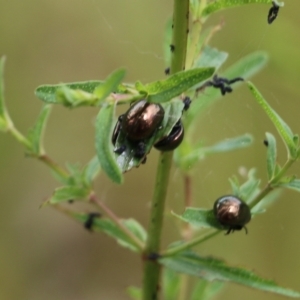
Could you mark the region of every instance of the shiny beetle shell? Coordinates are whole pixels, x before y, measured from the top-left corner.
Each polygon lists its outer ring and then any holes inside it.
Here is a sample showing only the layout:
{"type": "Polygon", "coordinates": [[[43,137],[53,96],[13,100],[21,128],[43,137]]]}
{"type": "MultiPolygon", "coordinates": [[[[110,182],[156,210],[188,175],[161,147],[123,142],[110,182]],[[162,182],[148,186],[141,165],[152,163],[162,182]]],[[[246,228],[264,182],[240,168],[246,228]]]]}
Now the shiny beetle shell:
{"type": "Polygon", "coordinates": [[[236,230],[240,230],[243,228],[245,228],[247,234],[247,230],[245,226],[251,219],[251,214],[249,206],[244,202],[240,199],[233,195],[227,195],[223,196],[215,201],[213,210],[215,216],[219,223],[228,229],[227,234],[228,234],[232,231],[236,230]]]}
{"type": "Polygon", "coordinates": [[[124,133],[126,133],[127,138],[132,141],[138,141],[149,138],[151,137],[162,122],[164,117],[164,111],[163,107],[159,104],[155,103],[149,103],[145,100],[140,100],[131,106],[130,108],[124,115],[121,122],[121,128],[124,133]]]}
{"type": "Polygon", "coordinates": [[[181,143],[183,139],[184,135],[184,128],[182,123],[180,119],[174,126],[172,129],[172,130],[169,135],[163,138],[155,144],[154,145],[155,148],[160,151],[171,151],[177,148],[181,143]]]}

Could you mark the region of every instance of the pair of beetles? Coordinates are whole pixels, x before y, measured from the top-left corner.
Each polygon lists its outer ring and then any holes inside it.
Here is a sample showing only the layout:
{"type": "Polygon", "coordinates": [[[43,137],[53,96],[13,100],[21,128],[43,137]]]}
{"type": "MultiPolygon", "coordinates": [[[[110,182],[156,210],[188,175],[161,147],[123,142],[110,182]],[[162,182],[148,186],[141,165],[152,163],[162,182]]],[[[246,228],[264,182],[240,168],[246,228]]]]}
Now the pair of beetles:
{"type": "MultiPolygon", "coordinates": [[[[149,103],[144,99],[136,102],[129,108],[127,112],[119,117],[114,129],[112,137],[112,144],[115,146],[118,136],[122,132],[134,147],[134,156],[137,158],[144,158],[144,163],[146,156],[146,149],[144,140],[149,139],[161,125],[164,118],[164,108],[158,103],[149,103]]],[[[226,234],[244,228],[247,234],[247,229],[245,226],[251,219],[251,214],[249,206],[239,198],[233,195],[227,195],[221,197],[215,201],[213,209],[214,216],[223,229],[227,230],[226,234]]],[[[177,148],[183,140],[184,134],[184,129],[181,120],[179,120],[174,126],[168,136],[163,137],[158,141],[155,142],[154,147],[160,151],[171,151],[177,148]]],[[[126,150],[126,145],[121,145],[113,151],[120,155],[126,150]]],[[[184,105],[183,111],[189,108],[191,101],[189,97],[183,99],[184,105]]],[[[210,82],[205,86],[213,86],[219,88],[223,95],[227,92],[232,92],[229,90],[224,93],[224,89],[220,88],[219,84],[213,84],[210,82]]],[[[233,80],[229,83],[235,83],[238,80],[233,80]]]]}

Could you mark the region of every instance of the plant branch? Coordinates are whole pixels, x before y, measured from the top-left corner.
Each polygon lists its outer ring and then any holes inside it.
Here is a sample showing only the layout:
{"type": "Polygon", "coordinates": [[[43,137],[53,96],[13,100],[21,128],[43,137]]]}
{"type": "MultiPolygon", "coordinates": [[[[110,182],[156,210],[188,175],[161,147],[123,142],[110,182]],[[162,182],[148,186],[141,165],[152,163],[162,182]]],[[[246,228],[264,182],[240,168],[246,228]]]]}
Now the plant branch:
{"type": "MultiPolygon", "coordinates": [[[[144,266],[143,291],[143,300],[154,300],[158,299],[159,284],[160,278],[160,272],[161,268],[156,259],[159,255],[161,234],[162,230],[164,210],[170,171],[172,163],[173,152],[161,152],[160,155],[156,178],[154,193],[152,199],[150,217],[150,222],[148,230],[148,235],[145,252],[143,257],[145,261],[144,266]]],[[[172,45],[170,45],[172,56],[170,71],[171,74],[181,71],[185,68],[187,41],[189,18],[189,0],[174,0],[173,21],[173,28],[172,45]]]]}
{"type": "Polygon", "coordinates": [[[143,251],[144,247],[144,243],[133,234],[121,221],[114,213],[114,212],[107,207],[102,201],[98,199],[94,192],[91,192],[90,196],[89,197],[90,202],[95,205],[103,211],[104,211],[107,216],[114,222],[125,235],[130,238],[130,239],[141,252],[143,251]]]}
{"type": "Polygon", "coordinates": [[[222,232],[221,230],[217,230],[208,233],[204,235],[201,235],[187,242],[183,243],[179,245],[166,250],[165,252],[161,253],[161,256],[164,257],[173,256],[183,251],[191,248],[206,241],[222,232]]]}

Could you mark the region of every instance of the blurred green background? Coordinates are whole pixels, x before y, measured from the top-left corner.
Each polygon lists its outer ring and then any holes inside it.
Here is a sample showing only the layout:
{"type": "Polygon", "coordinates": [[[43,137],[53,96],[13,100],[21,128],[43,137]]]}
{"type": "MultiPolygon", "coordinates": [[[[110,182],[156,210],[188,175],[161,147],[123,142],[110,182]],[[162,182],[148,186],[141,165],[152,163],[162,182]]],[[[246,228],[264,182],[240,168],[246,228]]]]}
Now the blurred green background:
{"type": "MultiPolygon", "coordinates": [[[[49,1],[25,0],[0,0],[0,55],[5,54],[7,58],[5,74],[6,100],[9,111],[17,126],[24,134],[33,123],[43,104],[32,94],[35,88],[42,84],[105,78],[111,72],[122,65],[128,69],[126,80],[146,82],[164,77],[164,66],[162,47],[164,25],[172,10],[172,1],[53,0],[49,1]]],[[[112,239],[100,234],[91,234],[71,220],[50,208],[39,209],[40,204],[50,195],[57,184],[46,167],[37,161],[25,157],[23,149],[10,135],[1,134],[0,139],[0,299],[61,300],[128,299],[124,291],[130,284],[141,286],[142,265],[139,257],[120,247],[112,239]]],[[[250,5],[215,14],[208,23],[212,24],[224,21],[225,27],[213,38],[212,45],[230,53],[228,64],[255,50],[266,50],[270,56],[269,65],[253,80],[276,111],[289,123],[294,132],[300,132],[299,115],[300,107],[299,94],[300,45],[298,1],[289,0],[280,12],[277,20],[271,26],[266,23],[268,5],[250,5]]],[[[248,225],[249,235],[239,232],[225,237],[221,235],[199,248],[200,254],[221,257],[233,265],[247,267],[290,288],[300,290],[300,250],[299,231],[300,195],[286,190],[269,212],[256,218],[248,225]]],[[[210,208],[216,198],[231,191],[227,177],[237,173],[240,167],[250,168],[256,167],[265,184],[266,176],[266,150],[262,142],[266,131],[276,134],[275,129],[253,99],[246,87],[241,87],[205,112],[199,121],[198,138],[210,144],[219,140],[248,132],[254,135],[256,141],[250,148],[212,157],[199,164],[194,176],[194,189],[195,205],[210,208]]],[[[71,110],[56,106],[51,115],[45,138],[46,152],[59,163],[72,162],[86,163],[94,153],[94,121],[97,110],[90,108],[71,110]]],[[[124,186],[116,186],[103,175],[97,180],[96,189],[100,198],[121,217],[134,217],[146,227],[158,153],[154,149],[149,156],[147,164],[126,174],[124,186]]],[[[217,299],[281,299],[282,297],[230,284],[217,299]]],[[[179,172],[173,168],[167,206],[168,210],[182,211],[183,185],[179,172]]],[[[178,238],[172,217],[166,217],[164,234],[165,244],[178,238]]],[[[285,149],[280,143],[278,161],[285,162],[285,149]]],[[[291,172],[300,175],[299,163],[291,172]]]]}

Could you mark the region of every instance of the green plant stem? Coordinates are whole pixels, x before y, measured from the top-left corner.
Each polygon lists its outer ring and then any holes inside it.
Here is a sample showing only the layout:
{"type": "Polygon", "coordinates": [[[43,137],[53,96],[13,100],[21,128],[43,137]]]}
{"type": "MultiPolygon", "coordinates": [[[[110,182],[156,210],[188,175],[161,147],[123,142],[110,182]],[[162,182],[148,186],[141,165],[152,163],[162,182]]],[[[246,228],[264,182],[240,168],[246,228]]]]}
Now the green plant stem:
{"type": "Polygon", "coordinates": [[[276,185],[280,180],[286,173],[288,170],[296,160],[292,158],[289,158],[283,167],[278,173],[277,175],[270,180],[263,190],[261,190],[259,194],[250,202],[248,204],[250,208],[252,208],[258,204],[265,196],[275,188],[276,188],[276,185]]]}
{"type": "Polygon", "coordinates": [[[189,1],[185,0],[174,0],[173,22],[173,26],[172,45],[174,46],[174,50],[172,54],[171,66],[170,70],[171,74],[181,71],[185,69],[185,65],[187,48],[187,40],[189,24],[189,1]]]}
{"type": "Polygon", "coordinates": [[[204,235],[201,235],[187,242],[172,248],[166,250],[165,252],[161,253],[161,257],[166,257],[173,256],[183,251],[200,244],[221,233],[223,231],[219,230],[215,230],[217,231],[210,232],[204,235]]]}
{"type": "MultiPolygon", "coordinates": [[[[162,152],[159,159],[154,192],[151,203],[150,222],[148,230],[148,236],[146,246],[143,257],[144,261],[143,295],[143,300],[155,300],[159,297],[158,293],[160,288],[159,284],[160,278],[160,272],[161,268],[156,259],[160,249],[160,242],[162,230],[164,209],[171,166],[172,162],[173,152],[162,152]]],[[[171,62],[170,73],[173,74],[182,70],[185,68],[187,41],[189,18],[189,0],[174,0],[173,21],[172,49],[174,46],[174,51],[172,51],[172,58],[171,62]]]]}
{"type": "Polygon", "coordinates": [[[144,254],[144,261],[145,259],[144,268],[143,291],[143,300],[153,300],[158,299],[160,272],[160,266],[156,260],[150,258],[154,258],[157,253],[158,255],[160,248],[160,242],[162,230],[164,209],[170,172],[172,161],[172,152],[161,152],[156,176],[155,188],[151,204],[150,221],[148,232],[148,237],[144,254]]]}
{"type": "Polygon", "coordinates": [[[6,118],[6,119],[8,123],[9,124],[7,128],[7,132],[11,133],[14,138],[24,146],[28,149],[31,149],[31,145],[30,141],[15,128],[7,113],[6,118]]]}
{"type": "Polygon", "coordinates": [[[66,171],[59,165],[51,159],[48,155],[44,154],[39,156],[38,155],[38,159],[44,163],[58,175],[63,178],[66,179],[70,176],[69,175],[67,171],[66,171]]]}

